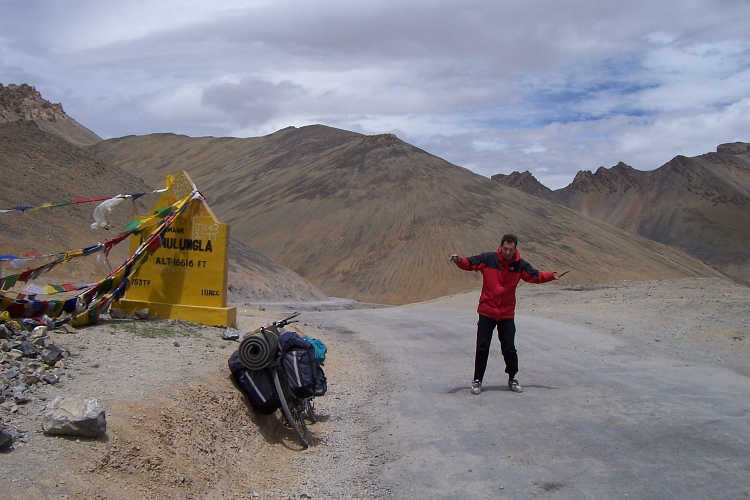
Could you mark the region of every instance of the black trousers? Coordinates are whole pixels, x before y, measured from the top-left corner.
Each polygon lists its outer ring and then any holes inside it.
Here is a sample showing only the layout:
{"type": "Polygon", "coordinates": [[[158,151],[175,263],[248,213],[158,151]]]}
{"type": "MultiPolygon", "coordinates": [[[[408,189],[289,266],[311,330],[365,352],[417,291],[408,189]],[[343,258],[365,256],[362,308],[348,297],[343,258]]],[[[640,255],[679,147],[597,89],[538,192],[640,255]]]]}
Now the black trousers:
{"type": "Polygon", "coordinates": [[[513,379],[518,371],[518,357],[514,342],[516,329],[514,319],[509,319],[496,321],[490,318],[480,314],[477,326],[477,335],[474,379],[482,381],[486,368],[494,329],[497,328],[502,354],[506,365],[505,372],[509,375],[509,379],[513,379]]]}

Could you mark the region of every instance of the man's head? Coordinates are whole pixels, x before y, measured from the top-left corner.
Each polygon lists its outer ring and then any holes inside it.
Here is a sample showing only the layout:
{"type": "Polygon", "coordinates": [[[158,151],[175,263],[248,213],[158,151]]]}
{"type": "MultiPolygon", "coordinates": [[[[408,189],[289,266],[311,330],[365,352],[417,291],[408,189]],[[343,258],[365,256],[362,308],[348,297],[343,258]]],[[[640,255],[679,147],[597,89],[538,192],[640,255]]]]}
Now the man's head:
{"type": "Polygon", "coordinates": [[[514,258],[518,241],[516,236],[513,234],[507,234],[502,237],[500,248],[502,256],[506,260],[511,260],[514,258]]]}

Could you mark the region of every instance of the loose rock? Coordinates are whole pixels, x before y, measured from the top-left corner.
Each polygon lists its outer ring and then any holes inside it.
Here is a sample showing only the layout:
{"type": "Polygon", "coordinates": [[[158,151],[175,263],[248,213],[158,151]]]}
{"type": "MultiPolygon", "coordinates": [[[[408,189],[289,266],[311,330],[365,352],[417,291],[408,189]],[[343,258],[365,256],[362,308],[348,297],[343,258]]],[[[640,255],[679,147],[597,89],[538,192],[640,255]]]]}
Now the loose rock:
{"type": "Polygon", "coordinates": [[[47,334],[48,329],[47,326],[41,325],[43,326],[38,326],[33,329],[31,333],[31,338],[34,339],[38,338],[43,337],[47,334]]]}
{"type": "Polygon", "coordinates": [[[53,344],[49,344],[49,346],[43,349],[41,353],[42,361],[48,365],[53,366],[59,361],[63,359],[64,355],[64,351],[60,348],[53,344]]]}
{"type": "Polygon", "coordinates": [[[149,312],[150,312],[148,308],[143,308],[145,309],[138,310],[134,312],[134,315],[139,319],[144,320],[149,318],[149,312]]]}
{"type": "Polygon", "coordinates": [[[106,433],[106,423],[105,410],[95,398],[67,397],[56,397],[46,408],[51,411],[44,416],[42,427],[45,434],[54,435],[63,435],[87,437],[103,437],[106,433]]]}
{"type": "Polygon", "coordinates": [[[12,389],[13,396],[16,403],[22,404],[30,401],[30,395],[27,390],[28,386],[24,383],[20,383],[12,389]]]}
{"type": "Polygon", "coordinates": [[[58,332],[69,334],[73,334],[77,332],[76,328],[66,323],[57,328],[58,332]]]}
{"type": "Polygon", "coordinates": [[[23,357],[30,357],[35,356],[38,352],[37,348],[29,340],[25,340],[19,345],[18,349],[20,350],[23,357]]]}
{"type": "Polygon", "coordinates": [[[11,448],[13,444],[13,439],[11,435],[5,431],[0,431],[0,451],[5,451],[11,448]]]}
{"type": "Polygon", "coordinates": [[[27,386],[31,386],[39,383],[43,380],[37,375],[35,374],[31,374],[26,376],[23,378],[23,384],[24,382],[27,386]]]}
{"type": "Polygon", "coordinates": [[[222,339],[227,340],[238,340],[240,335],[238,330],[230,328],[226,328],[222,335],[222,339]]]}
{"type": "Polygon", "coordinates": [[[110,308],[109,314],[112,319],[125,319],[127,318],[127,314],[121,309],[117,308],[110,308]]]}

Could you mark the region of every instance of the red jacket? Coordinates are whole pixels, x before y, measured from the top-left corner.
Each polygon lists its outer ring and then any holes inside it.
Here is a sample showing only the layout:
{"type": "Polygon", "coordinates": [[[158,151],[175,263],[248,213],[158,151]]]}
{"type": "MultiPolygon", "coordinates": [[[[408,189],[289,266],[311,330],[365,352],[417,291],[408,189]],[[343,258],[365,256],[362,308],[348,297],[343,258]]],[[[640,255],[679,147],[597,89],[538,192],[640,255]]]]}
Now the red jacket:
{"type": "Polygon", "coordinates": [[[529,263],[522,259],[517,249],[512,260],[505,260],[502,256],[500,248],[495,252],[490,252],[470,257],[462,257],[456,264],[461,270],[482,272],[483,278],[483,284],[477,312],[494,320],[512,319],[514,317],[516,300],[515,293],[518,282],[522,279],[527,282],[534,283],[544,283],[554,280],[554,272],[541,272],[533,268],[529,263]]]}

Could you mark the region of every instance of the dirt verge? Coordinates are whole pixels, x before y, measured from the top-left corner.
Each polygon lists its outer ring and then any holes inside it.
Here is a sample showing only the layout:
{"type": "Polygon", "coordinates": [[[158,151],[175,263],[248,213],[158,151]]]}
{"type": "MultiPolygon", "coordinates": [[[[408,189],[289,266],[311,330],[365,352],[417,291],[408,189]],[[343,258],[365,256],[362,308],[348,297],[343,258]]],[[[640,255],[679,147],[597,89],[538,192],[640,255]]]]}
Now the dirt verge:
{"type": "MultiPolygon", "coordinates": [[[[193,498],[280,498],[318,494],[329,486],[307,481],[316,454],[335,459],[358,454],[357,408],[366,400],[368,365],[352,347],[336,333],[302,323],[294,326],[301,333],[320,338],[330,349],[325,367],[329,382],[329,393],[315,402],[320,421],[310,427],[314,444],[304,451],[284,425],[278,413],[267,416],[254,413],[230,379],[226,361],[239,344],[221,339],[224,328],[202,327],[182,322],[128,319],[102,321],[99,325],[79,329],[75,334],[50,334],[54,342],[70,352],[64,375],[57,386],[38,387],[37,397],[11,414],[1,414],[4,425],[24,434],[11,451],[0,455],[4,498],[188,499],[193,498]],[[104,439],[63,438],[43,435],[40,424],[46,403],[56,396],[76,394],[97,398],[106,409],[107,435],[104,439]],[[346,439],[338,439],[345,430],[346,439]]],[[[279,318],[280,312],[251,311],[239,306],[239,331],[245,332],[279,318]]],[[[356,467],[342,466],[334,483],[356,482],[361,471],[356,467]]]]}

